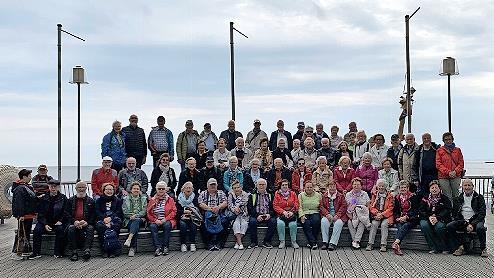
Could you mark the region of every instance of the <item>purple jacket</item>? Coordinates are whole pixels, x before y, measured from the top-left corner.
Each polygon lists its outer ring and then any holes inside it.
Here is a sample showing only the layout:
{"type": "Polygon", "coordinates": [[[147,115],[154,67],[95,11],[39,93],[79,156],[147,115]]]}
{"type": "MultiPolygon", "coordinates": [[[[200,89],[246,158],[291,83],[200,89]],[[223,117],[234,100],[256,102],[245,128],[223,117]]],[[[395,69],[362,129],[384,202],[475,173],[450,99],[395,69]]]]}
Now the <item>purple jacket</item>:
{"type": "Polygon", "coordinates": [[[378,178],[378,169],[371,165],[367,166],[363,165],[359,165],[356,170],[355,172],[355,176],[361,178],[362,180],[362,189],[367,192],[370,192],[376,183],[376,182],[378,178]]]}

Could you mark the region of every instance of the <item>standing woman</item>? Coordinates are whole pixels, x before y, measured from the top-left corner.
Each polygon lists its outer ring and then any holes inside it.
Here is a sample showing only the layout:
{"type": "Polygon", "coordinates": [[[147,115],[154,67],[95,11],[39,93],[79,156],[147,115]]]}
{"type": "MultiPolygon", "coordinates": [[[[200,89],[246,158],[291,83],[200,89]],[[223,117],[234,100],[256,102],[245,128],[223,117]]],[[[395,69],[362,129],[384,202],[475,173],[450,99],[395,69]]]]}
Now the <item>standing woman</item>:
{"type": "Polygon", "coordinates": [[[209,155],[212,155],[212,150],[210,153],[210,151],[206,149],[206,145],[204,141],[203,140],[199,140],[196,146],[197,151],[196,152],[193,156],[196,160],[196,168],[200,170],[206,166],[206,160],[209,155]]]}
{"type": "Polygon", "coordinates": [[[228,160],[231,156],[230,151],[226,149],[226,142],[224,138],[219,138],[217,145],[218,148],[213,152],[214,166],[218,167],[221,171],[225,171],[228,166],[228,160]]]}
{"type": "Polygon", "coordinates": [[[280,240],[279,249],[285,248],[285,229],[287,225],[289,227],[291,242],[293,248],[298,250],[299,246],[296,241],[297,231],[297,213],[299,209],[299,202],[297,197],[294,191],[290,190],[289,185],[289,181],[285,179],[281,183],[280,189],[276,191],[275,196],[273,202],[273,208],[277,215],[277,228],[279,240],[280,240]]]}
{"type": "MultiPolygon", "coordinates": [[[[12,200],[12,214],[18,221],[18,231],[24,230],[27,241],[29,242],[32,227],[32,223],[35,216],[37,199],[33,189],[29,184],[31,180],[31,170],[23,169],[18,173],[19,180],[15,181],[12,186],[13,199],[12,200]]],[[[23,246],[18,246],[18,239],[16,236],[16,241],[13,248],[13,260],[22,260],[24,256],[25,258],[31,254],[24,253],[30,250],[22,250],[23,246]]]]}
{"type": "Polygon", "coordinates": [[[246,232],[248,227],[248,223],[249,217],[247,208],[247,204],[249,196],[249,194],[242,190],[242,185],[237,181],[232,184],[232,189],[228,195],[228,207],[230,214],[234,220],[233,225],[233,232],[236,239],[236,243],[234,249],[244,250],[244,247],[242,243],[242,239],[246,232]]]}
{"type": "Polygon", "coordinates": [[[125,133],[122,132],[121,122],[115,120],[112,125],[112,131],[105,135],[103,138],[101,146],[101,157],[109,156],[113,159],[112,168],[119,172],[124,166],[127,158],[127,154],[125,148],[125,133]]]}
{"type": "Polygon", "coordinates": [[[353,155],[353,163],[355,167],[359,166],[361,164],[361,160],[363,155],[370,150],[370,148],[365,131],[361,130],[356,133],[356,142],[354,146],[353,155]]]}
{"type": "Polygon", "coordinates": [[[319,208],[321,200],[321,195],[319,192],[315,192],[313,186],[311,182],[306,182],[304,188],[304,192],[300,193],[298,197],[300,207],[299,208],[299,215],[300,221],[303,226],[303,230],[308,242],[307,247],[315,251],[318,248],[317,239],[320,233],[321,219],[319,212],[319,208]]]}
{"type": "Polygon", "coordinates": [[[154,256],[167,255],[169,254],[169,242],[171,230],[176,227],[176,216],[177,210],[173,198],[167,194],[168,189],[165,182],[160,181],[156,185],[157,194],[150,199],[147,208],[147,217],[150,224],[149,228],[151,232],[152,239],[155,250],[154,256]],[[161,228],[163,231],[161,239],[158,237],[158,232],[161,228]]]}
{"type": "Polygon", "coordinates": [[[135,254],[135,250],[137,246],[137,236],[140,228],[145,222],[147,202],[147,196],[142,194],[141,189],[141,185],[139,181],[134,181],[131,185],[131,190],[130,194],[124,197],[123,202],[122,208],[124,216],[124,226],[128,228],[129,234],[127,239],[124,244],[125,246],[130,247],[128,255],[129,257],[133,257],[135,254]]]}
{"type": "Polygon", "coordinates": [[[378,178],[378,171],[376,167],[375,167],[371,164],[372,160],[371,154],[367,152],[362,155],[361,163],[357,168],[355,174],[355,176],[360,178],[362,182],[362,189],[366,192],[371,196],[371,192],[376,183],[376,182],[378,178]]]}
{"type": "Polygon", "coordinates": [[[151,197],[156,194],[156,184],[161,181],[165,182],[168,186],[169,192],[166,193],[173,197],[175,196],[174,192],[177,184],[177,180],[174,169],[170,165],[170,155],[167,153],[163,153],[160,157],[157,167],[153,169],[151,177],[151,197]]]}
{"type": "Polygon", "coordinates": [[[121,248],[116,249],[108,252],[105,252],[103,247],[105,232],[110,229],[114,231],[117,236],[117,240],[122,226],[123,213],[122,208],[122,200],[115,196],[114,187],[112,183],[104,183],[102,186],[103,195],[97,199],[96,204],[96,219],[97,217],[96,229],[98,233],[98,237],[102,252],[102,256],[107,256],[112,258],[121,254],[121,248]]]}
{"type": "Polygon", "coordinates": [[[463,176],[464,164],[463,156],[460,148],[456,147],[454,140],[453,133],[447,132],[442,135],[444,145],[437,150],[436,155],[436,166],[438,170],[439,183],[442,191],[450,200],[452,202],[453,198],[458,197],[461,178],[463,176]]]}
{"type": "Polygon", "coordinates": [[[362,180],[357,177],[352,180],[352,190],[348,192],[345,197],[347,204],[347,215],[349,219],[348,223],[348,227],[352,238],[352,246],[355,250],[360,248],[360,241],[364,232],[365,228],[370,226],[369,219],[369,213],[367,208],[370,201],[368,194],[362,190],[362,180]]]}
{"type": "Polygon", "coordinates": [[[369,239],[368,244],[366,250],[370,252],[373,248],[373,246],[378,227],[381,226],[381,239],[380,252],[387,252],[387,247],[388,227],[393,224],[394,219],[393,216],[394,198],[392,193],[387,190],[385,181],[381,179],[378,179],[376,185],[376,191],[377,192],[373,193],[369,208],[370,213],[372,221],[371,229],[369,235],[369,239]]]}

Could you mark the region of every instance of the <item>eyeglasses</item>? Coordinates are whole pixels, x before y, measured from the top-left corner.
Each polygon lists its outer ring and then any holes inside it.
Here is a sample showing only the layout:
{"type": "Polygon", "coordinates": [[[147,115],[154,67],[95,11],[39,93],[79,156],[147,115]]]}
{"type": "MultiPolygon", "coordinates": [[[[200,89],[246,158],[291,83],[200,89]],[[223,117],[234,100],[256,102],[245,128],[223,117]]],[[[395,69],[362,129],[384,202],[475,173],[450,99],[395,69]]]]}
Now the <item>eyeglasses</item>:
{"type": "Polygon", "coordinates": [[[165,190],[167,188],[157,188],[157,190],[165,190]]]}
{"type": "Polygon", "coordinates": [[[299,166],[305,165],[305,163],[298,163],[299,166]]]}

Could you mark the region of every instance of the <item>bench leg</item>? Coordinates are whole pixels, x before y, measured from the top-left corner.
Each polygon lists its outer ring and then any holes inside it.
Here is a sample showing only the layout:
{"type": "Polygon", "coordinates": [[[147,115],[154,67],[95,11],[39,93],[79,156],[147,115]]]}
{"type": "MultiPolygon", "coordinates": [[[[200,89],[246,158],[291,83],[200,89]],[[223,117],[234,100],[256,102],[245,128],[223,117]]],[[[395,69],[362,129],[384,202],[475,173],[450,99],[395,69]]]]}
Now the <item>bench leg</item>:
{"type": "Polygon", "coordinates": [[[5,222],[4,223],[4,218],[0,218],[0,224],[4,224],[5,222]]]}

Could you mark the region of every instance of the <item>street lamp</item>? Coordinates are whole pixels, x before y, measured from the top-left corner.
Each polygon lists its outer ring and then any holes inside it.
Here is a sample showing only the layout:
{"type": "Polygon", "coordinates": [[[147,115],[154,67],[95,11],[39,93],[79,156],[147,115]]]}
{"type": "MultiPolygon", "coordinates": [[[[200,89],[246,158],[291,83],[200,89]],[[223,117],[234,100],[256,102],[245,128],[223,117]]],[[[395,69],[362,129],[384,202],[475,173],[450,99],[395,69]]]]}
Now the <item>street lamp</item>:
{"type": "Polygon", "coordinates": [[[78,144],[77,151],[78,155],[77,156],[77,182],[81,180],[80,177],[80,116],[81,112],[80,101],[80,85],[83,84],[87,84],[89,83],[85,81],[85,74],[84,70],[81,66],[77,66],[73,68],[73,78],[71,82],[68,82],[72,84],[77,84],[78,92],[78,144]]]}
{"type": "Polygon", "coordinates": [[[411,107],[412,103],[411,98],[411,87],[410,82],[411,78],[410,73],[410,63],[409,42],[409,22],[410,20],[413,16],[420,8],[419,6],[410,16],[408,15],[405,16],[406,38],[406,65],[407,69],[406,73],[407,79],[406,77],[407,85],[407,96],[406,100],[407,104],[406,108],[408,119],[408,133],[411,133],[411,120],[412,122],[411,113],[411,107]]]}
{"type": "Polygon", "coordinates": [[[455,59],[451,57],[446,57],[442,62],[442,72],[438,75],[443,76],[448,76],[448,127],[448,131],[451,132],[451,100],[450,81],[450,76],[453,75],[458,75],[459,73],[457,64],[455,59]]]}
{"type": "Polygon", "coordinates": [[[235,104],[234,83],[234,50],[233,33],[234,29],[236,31],[243,36],[247,38],[249,38],[247,36],[235,28],[233,26],[234,22],[230,22],[230,54],[231,61],[230,65],[231,67],[231,90],[232,110],[232,120],[235,120],[235,104]]]}

